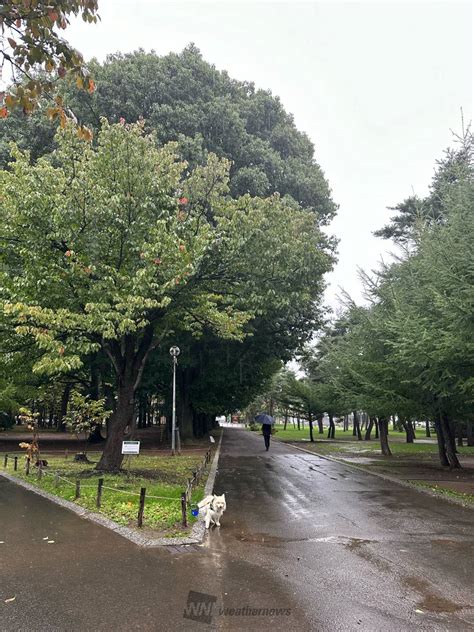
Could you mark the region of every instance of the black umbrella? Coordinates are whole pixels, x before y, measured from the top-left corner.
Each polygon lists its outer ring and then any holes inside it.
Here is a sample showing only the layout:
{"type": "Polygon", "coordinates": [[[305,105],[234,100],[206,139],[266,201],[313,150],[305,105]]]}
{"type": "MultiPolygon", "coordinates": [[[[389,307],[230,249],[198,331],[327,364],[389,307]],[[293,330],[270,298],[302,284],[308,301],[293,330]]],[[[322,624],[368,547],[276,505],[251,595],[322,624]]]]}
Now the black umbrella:
{"type": "Polygon", "coordinates": [[[273,417],[265,413],[260,413],[255,417],[255,421],[264,425],[272,425],[276,422],[275,421],[273,417]]]}

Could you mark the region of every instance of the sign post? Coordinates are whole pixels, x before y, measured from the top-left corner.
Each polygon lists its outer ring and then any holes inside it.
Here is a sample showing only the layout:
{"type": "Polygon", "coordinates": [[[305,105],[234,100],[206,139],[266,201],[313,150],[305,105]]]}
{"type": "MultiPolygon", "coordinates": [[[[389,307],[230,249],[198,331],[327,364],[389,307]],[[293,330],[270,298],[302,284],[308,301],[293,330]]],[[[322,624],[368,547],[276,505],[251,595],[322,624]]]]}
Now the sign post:
{"type": "Polygon", "coordinates": [[[122,441],[122,454],[126,455],[130,455],[134,454],[138,455],[140,450],[140,441],[122,441]]]}
{"type": "Polygon", "coordinates": [[[139,455],[140,447],[140,441],[129,440],[127,441],[122,441],[122,454],[128,456],[128,477],[130,477],[130,467],[131,455],[139,455]]]}

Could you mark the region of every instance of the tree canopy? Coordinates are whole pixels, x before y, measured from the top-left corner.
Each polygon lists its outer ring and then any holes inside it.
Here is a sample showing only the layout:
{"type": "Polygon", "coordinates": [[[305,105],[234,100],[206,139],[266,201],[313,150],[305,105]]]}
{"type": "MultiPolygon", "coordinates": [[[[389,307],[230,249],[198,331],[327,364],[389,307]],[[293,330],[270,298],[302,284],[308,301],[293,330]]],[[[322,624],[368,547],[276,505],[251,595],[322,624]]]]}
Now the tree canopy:
{"type": "Polygon", "coordinates": [[[228,162],[209,153],[206,164],[188,171],[176,154],[176,145],[156,146],[156,139],[144,132],[143,124],[109,123],[104,120],[95,145],[78,138],[72,125],[58,133],[56,151],[32,164],[28,154],[15,149],[10,169],[0,172],[2,261],[1,276],[3,313],[17,334],[33,341],[41,353],[32,367],[35,372],[53,375],[80,369],[85,357],[102,350],[107,355],[116,373],[118,405],[109,423],[108,444],[99,467],[116,469],[120,464],[119,439],[133,416],[133,403],[148,357],[171,332],[185,332],[193,338],[209,333],[218,338],[240,340],[251,334],[251,323],[271,309],[291,313],[296,305],[305,312],[322,290],[322,274],[330,268],[331,260],[324,248],[324,241],[309,211],[295,209],[277,195],[262,199],[247,195],[234,199],[228,195],[228,162]]]}
{"type": "Polygon", "coordinates": [[[335,389],[341,413],[353,410],[364,410],[384,421],[391,415],[403,420],[430,419],[436,422],[441,464],[459,467],[454,442],[454,433],[464,424],[472,424],[474,349],[473,331],[474,271],[471,254],[474,246],[472,135],[467,132],[457,149],[446,152],[447,158],[439,163],[426,204],[437,212],[418,216],[417,224],[393,222],[393,233],[399,241],[409,239],[410,245],[394,263],[384,266],[373,277],[363,276],[370,305],[361,308],[351,303],[344,315],[323,336],[314,355],[314,360],[323,379],[335,389]]]}

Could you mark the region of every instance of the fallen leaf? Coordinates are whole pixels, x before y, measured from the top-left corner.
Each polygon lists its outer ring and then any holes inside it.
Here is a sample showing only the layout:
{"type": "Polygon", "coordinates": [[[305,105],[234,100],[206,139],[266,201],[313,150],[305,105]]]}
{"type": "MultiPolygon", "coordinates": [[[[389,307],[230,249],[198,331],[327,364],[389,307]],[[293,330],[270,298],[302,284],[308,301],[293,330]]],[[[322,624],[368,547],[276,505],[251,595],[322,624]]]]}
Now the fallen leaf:
{"type": "Polygon", "coordinates": [[[15,596],[11,598],[9,598],[3,601],[6,603],[12,602],[16,600],[16,596],[15,596]]]}

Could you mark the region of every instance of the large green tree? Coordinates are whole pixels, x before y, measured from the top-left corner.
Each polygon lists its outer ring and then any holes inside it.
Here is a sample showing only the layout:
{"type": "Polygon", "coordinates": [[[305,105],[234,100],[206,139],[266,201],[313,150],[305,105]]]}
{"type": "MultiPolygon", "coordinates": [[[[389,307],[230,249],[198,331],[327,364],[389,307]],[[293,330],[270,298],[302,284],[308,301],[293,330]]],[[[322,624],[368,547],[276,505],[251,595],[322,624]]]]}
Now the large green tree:
{"type": "Polygon", "coordinates": [[[228,163],[209,153],[207,163],[186,174],[185,165],[177,160],[174,145],[158,149],[154,138],[144,133],[142,124],[109,124],[104,120],[95,145],[79,139],[72,128],[59,132],[55,154],[31,164],[28,155],[14,150],[12,165],[0,175],[2,215],[0,232],[4,245],[1,255],[2,301],[4,312],[17,333],[33,339],[42,353],[33,370],[51,375],[80,368],[85,357],[100,350],[107,354],[116,375],[116,407],[109,422],[107,442],[98,469],[115,470],[121,466],[120,444],[126,427],[133,423],[135,397],[148,357],[172,331],[186,331],[198,337],[210,332],[221,338],[242,339],[251,331],[245,328],[258,316],[264,317],[270,304],[282,312],[298,305],[305,310],[321,292],[321,275],[331,264],[323,246],[324,241],[310,212],[294,209],[275,195],[265,199],[244,196],[234,200],[228,196],[228,163]]]}

